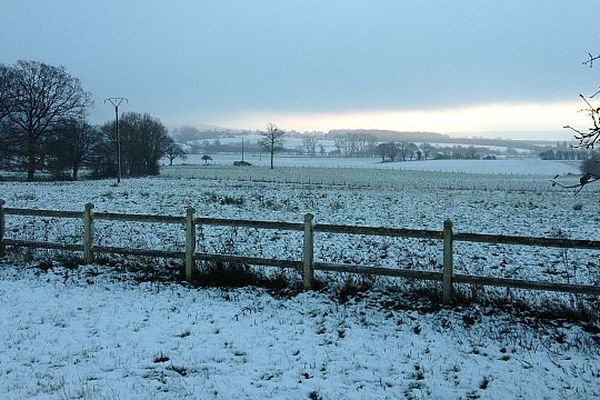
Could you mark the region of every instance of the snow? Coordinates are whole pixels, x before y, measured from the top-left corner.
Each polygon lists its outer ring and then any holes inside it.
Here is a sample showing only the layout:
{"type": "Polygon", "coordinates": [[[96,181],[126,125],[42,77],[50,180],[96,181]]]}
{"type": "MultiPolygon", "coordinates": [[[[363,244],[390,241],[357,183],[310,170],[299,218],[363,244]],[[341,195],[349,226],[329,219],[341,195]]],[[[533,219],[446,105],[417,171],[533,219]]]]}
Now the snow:
{"type": "MultiPolygon", "coordinates": [[[[395,162],[388,162],[382,163],[380,158],[313,157],[294,157],[276,154],[275,159],[275,166],[282,167],[329,168],[389,169],[414,171],[449,172],[477,173],[484,174],[543,175],[550,176],[579,173],[577,166],[566,162],[530,158],[516,159],[482,160],[430,160],[395,162]]],[[[229,153],[212,154],[211,166],[223,166],[232,165],[234,161],[241,160],[241,154],[229,153]]],[[[268,166],[270,162],[269,154],[251,154],[245,154],[244,160],[255,166],[268,166]]],[[[175,160],[173,164],[204,165],[201,154],[188,154],[186,160],[175,160]]],[[[167,165],[167,160],[162,162],[167,165]]]]}
{"type": "MultiPolygon", "coordinates": [[[[164,172],[166,177],[176,173],[186,178],[176,179],[159,178],[127,179],[117,188],[109,181],[46,183],[5,183],[0,188],[0,198],[6,199],[7,207],[83,210],[85,202],[95,203],[94,211],[129,212],[147,214],[184,215],[186,206],[194,206],[198,216],[302,222],[305,212],[313,212],[317,223],[325,223],[441,230],[445,219],[451,218],[456,232],[465,232],[586,239],[597,237],[600,208],[598,187],[590,187],[577,195],[553,186],[546,177],[417,172],[388,170],[350,169],[282,168],[276,170],[237,168],[210,169],[178,167],[164,172]],[[218,175],[215,181],[195,177],[205,172],[218,175]],[[274,182],[250,181],[265,178],[274,182]]],[[[456,243],[455,268],[457,272],[501,277],[587,284],[600,284],[600,264],[596,253],[580,250],[547,249],[535,247],[456,243]]],[[[315,258],[320,261],[433,270],[440,269],[441,241],[385,238],[319,233],[315,239],[315,258]]],[[[301,259],[302,233],[239,228],[199,226],[197,250],[263,257],[301,259]]],[[[183,228],[175,225],[96,221],[95,245],[183,251],[185,242],[183,228]]],[[[14,238],[74,243],[81,240],[82,221],[9,217],[7,221],[7,238],[14,238]]]]}
{"type": "Polygon", "coordinates": [[[194,289],[175,283],[138,283],[104,267],[85,266],[73,271],[56,265],[47,271],[3,265],[0,274],[1,318],[4,327],[0,332],[0,388],[4,399],[36,398],[41,399],[85,398],[115,399],[252,398],[343,398],[354,399],[411,398],[455,399],[466,398],[597,398],[600,393],[597,346],[577,344],[590,338],[580,327],[563,324],[537,329],[509,314],[475,306],[469,309],[445,309],[431,313],[414,310],[396,310],[378,305],[376,297],[341,304],[323,293],[307,293],[288,298],[273,297],[261,289],[194,289]],[[567,339],[556,340],[558,334],[567,339]]]}
{"type": "MultiPolygon", "coordinates": [[[[540,321],[527,313],[480,305],[432,310],[387,292],[373,292],[364,299],[341,303],[327,291],[284,297],[273,296],[262,289],[198,289],[177,283],[139,282],[135,274],[96,265],[68,269],[60,262],[67,254],[29,251],[7,257],[0,266],[0,391],[6,399],[125,398],[357,398],[596,398],[600,395],[598,335],[586,332],[580,324],[561,321],[540,321]],[[51,268],[40,268],[40,259],[58,258],[51,268]]],[[[317,223],[329,223],[441,230],[445,218],[453,219],[455,231],[581,238],[596,238],[600,219],[599,189],[593,185],[576,195],[551,185],[547,175],[419,172],[365,168],[240,168],[220,166],[178,166],[165,169],[162,178],[125,179],[117,188],[112,181],[36,183],[2,182],[0,195],[7,207],[82,210],[85,203],[94,202],[96,211],[183,215],[188,204],[195,207],[199,216],[302,222],[305,211],[315,213],[317,223]]],[[[455,243],[455,268],[457,272],[503,277],[600,285],[600,261],[595,252],[511,246],[455,243]]],[[[316,234],[315,243],[316,260],[432,270],[441,270],[441,243],[430,240],[380,238],[345,235],[316,234]]],[[[301,233],[203,226],[198,229],[198,250],[290,259],[301,258],[301,233]]],[[[96,245],[183,250],[184,226],[174,225],[95,221],[96,245]]],[[[82,234],[82,221],[7,216],[7,238],[78,242],[82,234]]],[[[481,296],[511,297],[540,309],[549,304],[593,304],[597,299],[539,292],[497,290],[463,287],[481,296]]],[[[396,286],[409,293],[415,288],[405,281],[380,279],[381,290],[396,286]]],[[[318,277],[334,287],[341,278],[331,274],[318,277]]],[[[146,258],[146,264],[162,268],[171,264],[146,258]]],[[[577,178],[565,177],[566,184],[577,178]]]]}

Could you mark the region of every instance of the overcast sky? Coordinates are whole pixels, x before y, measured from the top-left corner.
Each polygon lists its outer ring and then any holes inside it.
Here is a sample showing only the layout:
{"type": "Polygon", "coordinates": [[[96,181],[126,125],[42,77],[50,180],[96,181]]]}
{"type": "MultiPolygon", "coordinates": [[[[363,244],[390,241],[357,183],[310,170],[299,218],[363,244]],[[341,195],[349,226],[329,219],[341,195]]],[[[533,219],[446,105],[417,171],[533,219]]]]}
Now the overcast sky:
{"type": "Polygon", "coordinates": [[[339,128],[373,128],[407,130],[427,130],[464,135],[508,136],[523,131],[523,138],[539,136],[541,131],[554,130],[556,137],[570,138],[560,127],[569,123],[584,123],[578,93],[591,94],[600,83],[600,66],[591,69],[581,65],[588,52],[600,53],[600,28],[597,17],[598,0],[518,0],[406,1],[297,0],[207,1],[193,0],[149,1],[106,0],[96,1],[0,0],[0,63],[10,64],[21,58],[63,65],[94,94],[95,104],[90,116],[97,123],[113,117],[110,108],[101,102],[107,96],[126,96],[131,101],[122,110],[149,112],[171,126],[187,124],[259,129],[271,121],[285,129],[324,130],[339,128]]]}

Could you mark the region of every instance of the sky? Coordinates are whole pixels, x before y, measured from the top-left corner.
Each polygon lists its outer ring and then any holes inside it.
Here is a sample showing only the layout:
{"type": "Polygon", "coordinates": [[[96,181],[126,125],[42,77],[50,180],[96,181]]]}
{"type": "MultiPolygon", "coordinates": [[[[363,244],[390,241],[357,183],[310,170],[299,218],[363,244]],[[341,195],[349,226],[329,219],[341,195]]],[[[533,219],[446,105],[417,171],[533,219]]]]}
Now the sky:
{"type": "Polygon", "coordinates": [[[97,124],[113,118],[114,111],[102,101],[109,96],[126,96],[130,101],[120,110],[150,113],[168,125],[217,126],[242,129],[264,129],[268,121],[288,130],[311,131],[352,128],[433,131],[458,136],[569,139],[572,135],[562,126],[569,124],[586,128],[589,124],[578,94],[592,94],[600,84],[600,61],[595,69],[582,65],[589,52],[600,54],[600,27],[597,22],[597,0],[464,0],[460,1],[300,0],[205,1],[201,0],[114,0],[92,1],[0,0],[0,63],[11,64],[22,58],[63,66],[91,92],[95,103],[89,118],[97,124]]]}

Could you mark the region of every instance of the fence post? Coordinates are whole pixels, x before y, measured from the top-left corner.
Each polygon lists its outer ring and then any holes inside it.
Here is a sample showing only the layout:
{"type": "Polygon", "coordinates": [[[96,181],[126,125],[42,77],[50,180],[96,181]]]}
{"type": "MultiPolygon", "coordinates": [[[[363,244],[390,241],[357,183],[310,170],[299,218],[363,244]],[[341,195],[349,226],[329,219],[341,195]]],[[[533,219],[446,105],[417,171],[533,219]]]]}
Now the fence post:
{"type": "Polygon", "coordinates": [[[84,230],[84,241],[83,245],[84,255],[84,263],[89,264],[93,263],[93,254],[92,250],[93,242],[93,227],[92,210],[95,206],[91,203],[86,203],[83,214],[84,230]]]}
{"type": "Polygon", "coordinates": [[[453,236],[452,229],[453,225],[451,220],[447,219],[444,223],[443,238],[443,284],[442,288],[443,292],[442,295],[444,304],[451,304],[452,300],[452,293],[453,289],[452,285],[453,263],[453,236]]]}
{"type": "Polygon", "coordinates": [[[4,208],[5,201],[1,199],[0,200],[0,256],[4,256],[5,252],[4,240],[5,230],[5,216],[3,206],[4,208]]]}
{"type": "Polygon", "coordinates": [[[194,257],[196,242],[196,233],[194,217],[195,209],[191,206],[186,209],[186,218],[185,222],[186,228],[186,238],[185,261],[185,273],[186,281],[191,281],[193,277],[194,268],[195,266],[194,257]]]}
{"type": "Polygon", "coordinates": [[[304,215],[304,242],[303,265],[303,286],[304,290],[312,290],[314,285],[314,272],[313,267],[314,255],[313,222],[314,216],[310,212],[304,215]]]}

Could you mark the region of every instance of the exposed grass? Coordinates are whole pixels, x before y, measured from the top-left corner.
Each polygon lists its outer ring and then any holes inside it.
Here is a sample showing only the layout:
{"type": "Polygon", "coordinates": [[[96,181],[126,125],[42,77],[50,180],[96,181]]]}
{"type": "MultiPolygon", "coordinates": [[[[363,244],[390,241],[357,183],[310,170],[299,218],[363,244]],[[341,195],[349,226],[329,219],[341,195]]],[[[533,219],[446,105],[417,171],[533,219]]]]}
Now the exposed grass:
{"type": "MultiPolygon", "coordinates": [[[[441,289],[439,284],[398,279],[393,280],[348,274],[327,274],[316,275],[315,290],[328,293],[330,297],[341,304],[368,299],[370,304],[394,310],[414,310],[425,313],[434,313],[444,309],[464,310],[480,307],[516,315],[533,324],[554,324],[559,323],[580,324],[591,332],[595,332],[600,316],[600,300],[591,296],[582,296],[539,292],[538,296],[532,296],[530,291],[475,287],[471,285],[456,285],[451,306],[443,306],[441,299],[441,289]]],[[[302,291],[300,274],[294,271],[287,272],[281,269],[271,270],[269,274],[265,268],[222,262],[199,262],[191,283],[193,287],[214,287],[229,289],[252,286],[266,289],[276,296],[294,296],[302,291]]],[[[97,264],[109,266],[123,275],[122,280],[131,279],[138,282],[175,283],[185,282],[184,270],[180,262],[146,257],[127,257],[102,255],[97,257],[97,264]]],[[[10,257],[33,265],[42,273],[57,267],[65,268],[65,274],[78,269],[81,259],[73,256],[48,252],[32,255],[26,250],[11,251],[10,257]]],[[[473,316],[466,316],[465,323],[474,323],[473,316]]]]}

